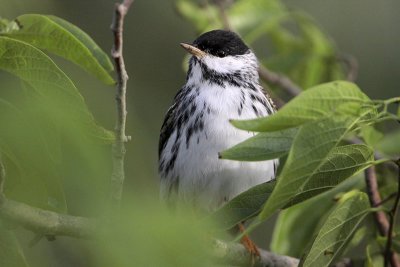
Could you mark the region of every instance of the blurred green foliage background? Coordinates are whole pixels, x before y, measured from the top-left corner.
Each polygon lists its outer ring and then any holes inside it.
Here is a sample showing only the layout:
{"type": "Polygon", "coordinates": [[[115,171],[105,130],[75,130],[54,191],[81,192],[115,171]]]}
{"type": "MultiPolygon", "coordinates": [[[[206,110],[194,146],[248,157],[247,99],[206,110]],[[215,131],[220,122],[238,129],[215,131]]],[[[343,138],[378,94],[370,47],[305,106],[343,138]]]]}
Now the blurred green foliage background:
{"type": "MultiPolygon", "coordinates": [[[[157,152],[159,131],[164,115],[176,92],[184,84],[185,75],[182,69],[182,60],[185,54],[178,44],[184,41],[192,41],[196,36],[193,27],[175,12],[174,1],[136,0],[133,5],[126,19],[125,26],[124,52],[127,70],[130,77],[128,88],[128,117],[127,134],[132,136],[132,141],[127,145],[125,196],[132,196],[139,194],[158,195],[157,152]]],[[[368,0],[331,1],[308,0],[284,0],[289,7],[299,8],[309,13],[332,38],[341,52],[355,56],[359,63],[359,76],[356,83],[372,98],[381,99],[399,95],[398,80],[400,76],[400,18],[399,14],[400,2],[395,0],[376,1],[368,0]]],[[[106,0],[87,0],[83,1],[71,0],[0,0],[0,16],[11,20],[19,15],[28,13],[53,14],[71,22],[87,32],[106,52],[111,49],[112,41],[110,26],[113,13],[114,1],[106,0]]],[[[70,213],[82,215],[99,215],[103,206],[97,202],[106,198],[110,168],[109,147],[105,146],[97,155],[104,165],[83,166],[85,153],[79,153],[79,148],[67,150],[64,160],[68,161],[64,166],[64,183],[70,213]]],[[[115,120],[114,87],[104,85],[69,62],[56,57],[56,61],[73,80],[99,123],[108,129],[113,129],[115,120]]],[[[42,255],[46,255],[48,266],[90,266],[90,251],[85,245],[74,240],[61,239],[57,242],[42,242],[27,251],[27,256],[40,262],[42,255]]],[[[0,71],[0,96],[17,99],[20,83],[9,74],[0,71]]],[[[130,208],[132,198],[125,197],[124,205],[130,208]]],[[[270,53],[269,47],[265,47],[264,53],[270,53]]],[[[261,240],[267,244],[265,233],[261,240]]]]}

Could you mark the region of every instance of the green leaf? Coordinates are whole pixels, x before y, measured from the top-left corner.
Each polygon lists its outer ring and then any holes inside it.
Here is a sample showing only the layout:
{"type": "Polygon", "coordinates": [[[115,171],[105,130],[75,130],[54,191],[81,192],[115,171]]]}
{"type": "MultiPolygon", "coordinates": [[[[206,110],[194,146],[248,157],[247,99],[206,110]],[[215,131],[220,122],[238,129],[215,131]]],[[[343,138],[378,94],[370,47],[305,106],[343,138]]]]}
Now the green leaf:
{"type": "Polygon", "coordinates": [[[338,110],[343,114],[357,114],[363,106],[371,103],[371,100],[353,83],[342,81],[337,81],[316,86],[305,91],[291,101],[276,113],[270,116],[251,120],[239,121],[233,121],[232,124],[238,128],[251,131],[275,131],[298,126],[307,122],[315,120],[326,116],[338,110]]]}
{"type": "Polygon", "coordinates": [[[109,58],[91,38],[91,37],[74,25],[60,18],[54,16],[50,16],[33,14],[27,14],[15,18],[20,27],[18,30],[10,31],[5,35],[11,38],[17,39],[60,56],[75,63],[91,74],[95,75],[98,79],[107,84],[114,84],[115,82],[108,72],[113,71],[113,66],[109,58]]]}
{"type": "Polygon", "coordinates": [[[285,155],[289,152],[294,137],[297,132],[297,129],[287,129],[287,130],[272,132],[260,133],[255,136],[250,138],[239,144],[220,153],[220,157],[224,159],[238,160],[243,161],[260,161],[273,159],[281,157],[285,155]]]}
{"type": "Polygon", "coordinates": [[[231,27],[242,34],[247,42],[251,43],[264,35],[269,31],[279,27],[279,23],[288,19],[288,13],[285,6],[279,1],[274,0],[272,1],[255,0],[251,1],[245,0],[240,0],[233,3],[227,11],[227,13],[231,27]]]}
{"type": "MultiPolygon", "coordinates": [[[[303,186],[301,190],[288,200],[283,208],[289,207],[333,188],[340,183],[373,163],[373,150],[366,145],[354,144],[334,148],[328,155],[327,158],[315,174],[310,176],[303,186]]],[[[223,229],[229,229],[238,223],[257,215],[261,211],[263,206],[271,195],[276,184],[276,180],[253,187],[237,196],[217,211],[211,216],[212,219],[218,221],[223,229]]]]}
{"type": "Polygon", "coordinates": [[[239,223],[257,215],[260,211],[263,205],[267,200],[271,194],[277,181],[273,180],[256,186],[240,194],[234,198],[225,205],[212,214],[210,217],[212,221],[218,222],[218,227],[224,230],[228,230],[232,228],[239,223]]]}
{"type": "Polygon", "coordinates": [[[2,154],[6,169],[7,177],[4,190],[6,195],[11,198],[34,206],[61,212],[65,212],[67,208],[60,175],[55,168],[55,163],[49,150],[47,145],[49,133],[44,132],[46,128],[40,128],[32,121],[30,116],[6,101],[0,99],[0,120],[1,124],[0,131],[0,153],[2,154]]]}
{"type": "Polygon", "coordinates": [[[280,175],[276,186],[272,194],[266,203],[255,224],[257,224],[271,216],[278,209],[283,208],[301,201],[331,188],[350,175],[354,174],[354,170],[359,170],[359,166],[369,159],[368,155],[370,151],[367,146],[345,146],[341,148],[336,148],[339,142],[352,127],[357,120],[343,117],[338,119],[330,118],[326,118],[303,125],[294,139],[292,147],[285,165],[280,175]],[[360,153],[360,157],[351,157],[358,153],[360,153]],[[346,154],[341,156],[341,152],[346,154]]]}
{"type": "Polygon", "coordinates": [[[112,142],[114,138],[113,134],[96,124],[92,115],[89,111],[82,97],[72,82],[54,63],[48,56],[38,49],[26,43],[6,37],[0,37],[0,69],[4,70],[16,76],[28,84],[36,93],[37,97],[43,100],[44,107],[51,107],[52,112],[48,115],[57,121],[64,121],[66,129],[62,129],[66,134],[70,131],[75,130],[70,127],[82,127],[86,135],[98,140],[101,140],[108,143],[112,142]]]}
{"type": "Polygon", "coordinates": [[[23,252],[15,235],[13,231],[7,229],[0,220],[0,266],[15,267],[27,267],[28,265],[24,256],[23,252]]]}
{"type": "Polygon", "coordinates": [[[381,141],[376,144],[377,149],[385,154],[393,156],[400,155],[400,129],[396,131],[391,133],[385,136],[385,138],[381,139],[381,141]]]}
{"type": "Polygon", "coordinates": [[[352,191],[344,195],[340,200],[337,206],[328,217],[318,233],[310,249],[301,260],[299,266],[310,267],[308,266],[322,267],[329,266],[334,260],[340,256],[347,244],[365,217],[371,210],[367,195],[361,192],[352,191]]]}
{"type": "Polygon", "coordinates": [[[300,192],[293,196],[285,207],[289,207],[318,194],[331,189],[346,179],[354,175],[364,169],[370,166],[374,163],[374,152],[372,148],[366,145],[360,144],[353,144],[349,145],[341,146],[332,149],[332,150],[322,162],[321,165],[313,175],[309,176],[302,186],[300,192]]]}
{"type": "Polygon", "coordinates": [[[365,125],[367,126],[363,126],[360,131],[360,135],[363,139],[368,145],[374,146],[384,137],[383,133],[382,133],[374,128],[373,126],[365,125]]]}
{"type": "Polygon", "coordinates": [[[270,247],[273,252],[283,255],[288,255],[293,257],[300,258],[303,254],[305,245],[310,242],[310,237],[314,236],[319,229],[324,219],[330,212],[337,200],[337,196],[352,189],[365,187],[364,178],[361,174],[356,177],[346,180],[335,188],[297,205],[291,207],[279,213],[278,221],[276,221],[271,243],[270,247]],[[299,222],[301,222],[301,231],[299,231],[299,222]]]}
{"type": "Polygon", "coordinates": [[[176,8],[181,15],[187,20],[191,22],[194,26],[198,32],[202,32],[213,29],[217,28],[221,28],[223,26],[221,21],[219,18],[219,14],[218,10],[215,6],[211,5],[204,5],[200,6],[194,2],[190,0],[176,0],[175,3],[176,8]]]}

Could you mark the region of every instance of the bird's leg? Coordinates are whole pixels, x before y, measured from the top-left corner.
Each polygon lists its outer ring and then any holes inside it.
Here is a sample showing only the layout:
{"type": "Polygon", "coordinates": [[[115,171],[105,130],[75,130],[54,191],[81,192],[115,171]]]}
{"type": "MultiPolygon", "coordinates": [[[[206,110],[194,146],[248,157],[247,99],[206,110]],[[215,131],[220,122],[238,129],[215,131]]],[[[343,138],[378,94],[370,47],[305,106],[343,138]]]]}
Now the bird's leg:
{"type": "MultiPolygon", "coordinates": [[[[260,253],[257,246],[256,245],[249,237],[248,235],[244,235],[241,240],[241,242],[249,253],[250,253],[252,257],[252,261],[254,264],[255,258],[256,257],[260,257],[260,253]]],[[[243,224],[241,223],[238,224],[238,225],[240,233],[244,233],[245,232],[245,228],[243,224]]]]}

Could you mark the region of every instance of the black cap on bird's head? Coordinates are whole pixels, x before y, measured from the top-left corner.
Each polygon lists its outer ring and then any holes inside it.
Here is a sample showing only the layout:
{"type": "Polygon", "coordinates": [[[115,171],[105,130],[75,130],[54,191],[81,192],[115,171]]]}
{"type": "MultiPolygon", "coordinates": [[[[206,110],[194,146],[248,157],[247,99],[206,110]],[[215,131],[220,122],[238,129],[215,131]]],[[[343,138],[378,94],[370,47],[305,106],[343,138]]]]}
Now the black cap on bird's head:
{"type": "Polygon", "coordinates": [[[191,44],[181,43],[181,46],[187,50],[190,53],[198,58],[203,57],[208,54],[219,57],[233,56],[238,55],[242,55],[248,52],[249,49],[239,36],[235,33],[231,31],[221,30],[215,30],[204,33],[200,36],[191,44]]]}

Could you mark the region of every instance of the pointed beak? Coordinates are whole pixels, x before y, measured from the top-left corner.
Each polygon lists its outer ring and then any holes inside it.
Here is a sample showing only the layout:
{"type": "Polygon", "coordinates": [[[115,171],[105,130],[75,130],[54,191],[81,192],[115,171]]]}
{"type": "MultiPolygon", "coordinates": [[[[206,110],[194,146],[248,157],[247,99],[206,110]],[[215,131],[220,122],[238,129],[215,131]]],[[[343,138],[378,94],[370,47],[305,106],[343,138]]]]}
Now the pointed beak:
{"type": "Polygon", "coordinates": [[[199,59],[200,59],[206,55],[207,54],[203,51],[192,45],[184,43],[180,43],[181,46],[191,54],[199,59]]]}

